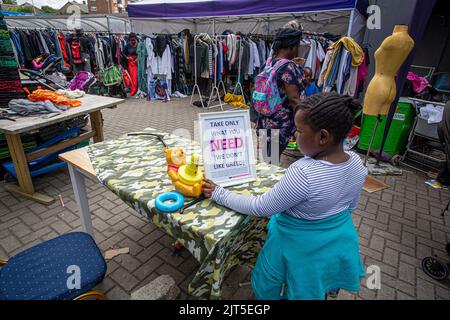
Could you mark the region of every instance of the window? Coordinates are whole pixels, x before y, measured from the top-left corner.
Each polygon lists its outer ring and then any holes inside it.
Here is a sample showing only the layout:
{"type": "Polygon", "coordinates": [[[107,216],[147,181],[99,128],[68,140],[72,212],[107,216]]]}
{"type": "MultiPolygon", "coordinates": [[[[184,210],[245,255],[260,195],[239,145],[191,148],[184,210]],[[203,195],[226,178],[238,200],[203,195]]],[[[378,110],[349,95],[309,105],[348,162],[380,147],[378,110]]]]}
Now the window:
{"type": "Polygon", "coordinates": [[[90,8],[92,12],[96,12],[97,10],[98,9],[94,6],[90,6],[92,7],[90,8]]]}

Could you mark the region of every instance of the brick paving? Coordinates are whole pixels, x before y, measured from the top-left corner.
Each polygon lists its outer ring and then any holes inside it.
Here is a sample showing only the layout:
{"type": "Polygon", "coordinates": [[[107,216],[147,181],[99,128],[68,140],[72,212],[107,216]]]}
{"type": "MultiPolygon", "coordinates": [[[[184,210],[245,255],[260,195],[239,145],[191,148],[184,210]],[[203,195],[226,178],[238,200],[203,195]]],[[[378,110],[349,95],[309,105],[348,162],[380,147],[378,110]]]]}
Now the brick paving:
{"type": "MultiPolygon", "coordinates": [[[[450,192],[434,190],[423,183],[426,177],[407,170],[402,176],[381,178],[391,188],[371,194],[363,191],[359,204],[353,215],[353,221],[358,230],[361,253],[365,267],[376,264],[381,270],[381,290],[369,290],[363,279],[361,291],[356,295],[343,291],[338,295],[339,300],[356,299],[450,299],[450,282],[437,282],[425,275],[421,268],[422,257],[435,254],[446,259],[445,245],[450,241],[450,213],[443,218],[440,214],[450,196],[450,192]]],[[[185,248],[180,258],[171,256],[171,246],[173,239],[139,216],[116,196],[95,181],[86,179],[96,241],[103,252],[111,246],[130,247],[130,254],[118,256],[108,262],[107,276],[98,288],[106,293],[109,299],[127,299],[132,291],[150,282],[159,275],[168,274],[173,277],[182,290],[181,299],[188,298],[187,288],[199,265],[185,248]]],[[[0,182],[0,258],[8,258],[38,243],[65,233],[81,229],[77,208],[67,168],[34,179],[36,190],[54,197],[63,196],[65,207],[58,201],[46,206],[13,195],[5,191],[4,182],[0,182]]],[[[125,133],[151,127],[169,132],[181,128],[192,135],[194,131],[194,121],[201,109],[190,107],[188,98],[163,104],[129,98],[126,103],[115,109],[104,110],[105,139],[113,139],[125,133]]],[[[250,269],[239,265],[229,275],[224,285],[224,299],[254,299],[250,286],[239,287],[239,283],[249,281],[250,269]]],[[[286,157],[282,165],[288,165],[293,159],[286,157]]]]}

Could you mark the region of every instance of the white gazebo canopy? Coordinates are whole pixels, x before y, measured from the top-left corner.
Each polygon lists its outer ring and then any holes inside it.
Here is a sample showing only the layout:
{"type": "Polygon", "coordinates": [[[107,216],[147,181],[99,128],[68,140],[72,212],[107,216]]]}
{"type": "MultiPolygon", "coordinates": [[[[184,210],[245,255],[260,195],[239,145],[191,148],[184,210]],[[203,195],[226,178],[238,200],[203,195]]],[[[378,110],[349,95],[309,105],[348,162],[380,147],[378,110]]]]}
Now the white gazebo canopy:
{"type": "Polygon", "coordinates": [[[85,15],[81,15],[81,19],[79,20],[79,24],[73,22],[73,17],[68,15],[35,15],[13,16],[6,16],[5,20],[9,28],[25,28],[29,29],[52,28],[59,30],[68,31],[75,29],[79,26],[86,32],[100,32],[123,33],[129,33],[131,30],[130,20],[129,22],[127,15],[113,15],[87,14],[85,15]]]}

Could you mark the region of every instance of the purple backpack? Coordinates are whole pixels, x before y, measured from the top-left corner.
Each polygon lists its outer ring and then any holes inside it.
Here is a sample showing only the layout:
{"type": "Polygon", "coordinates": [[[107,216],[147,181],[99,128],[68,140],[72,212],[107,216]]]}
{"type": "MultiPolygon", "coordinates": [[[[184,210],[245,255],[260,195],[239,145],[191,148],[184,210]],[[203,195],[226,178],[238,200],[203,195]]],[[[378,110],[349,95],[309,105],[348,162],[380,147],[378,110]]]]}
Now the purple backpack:
{"type": "Polygon", "coordinates": [[[70,81],[68,89],[73,90],[80,90],[85,91],[96,81],[95,77],[92,73],[85,71],[81,71],[70,81]]]}
{"type": "Polygon", "coordinates": [[[263,71],[255,78],[255,89],[252,96],[253,105],[255,110],[259,113],[266,116],[270,116],[278,112],[286,98],[285,96],[281,97],[279,91],[277,84],[277,71],[286,64],[293,61],[286,59],[282,59],[271,66],[271,59],[269,59],[263,71]]]}

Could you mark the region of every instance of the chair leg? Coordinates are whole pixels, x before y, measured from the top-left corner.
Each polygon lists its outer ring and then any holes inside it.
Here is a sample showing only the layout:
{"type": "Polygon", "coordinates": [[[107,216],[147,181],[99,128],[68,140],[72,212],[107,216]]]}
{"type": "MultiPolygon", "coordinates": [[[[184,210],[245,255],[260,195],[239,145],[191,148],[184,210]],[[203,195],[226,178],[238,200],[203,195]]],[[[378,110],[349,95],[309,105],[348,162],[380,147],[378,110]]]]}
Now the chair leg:
{"type": "Polygon", "coordinates": [[[73,299],[76,300],[85,300],[88,298],[96,298],[96,300],[107,300],[107,299],[106,295],[99,291],[95,290],[91,290],[73,299]]]}

